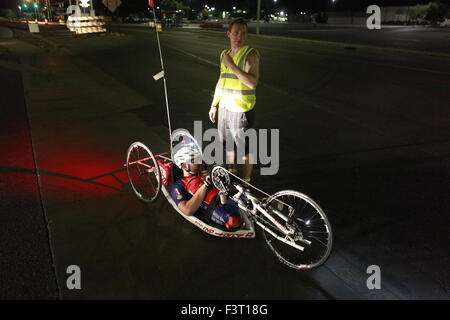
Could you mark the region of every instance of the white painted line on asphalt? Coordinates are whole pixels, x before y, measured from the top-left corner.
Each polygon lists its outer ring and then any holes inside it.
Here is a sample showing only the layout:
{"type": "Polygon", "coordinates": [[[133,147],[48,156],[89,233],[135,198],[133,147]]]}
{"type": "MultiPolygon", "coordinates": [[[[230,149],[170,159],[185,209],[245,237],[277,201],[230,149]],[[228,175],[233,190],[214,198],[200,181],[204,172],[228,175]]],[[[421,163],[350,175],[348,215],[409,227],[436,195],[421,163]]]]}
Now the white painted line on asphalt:
{"type": "Polygon", "coordinates": [[[298,30],[291,29],[286,31],[293,32],[312,32],[323,31],[327,32],[332,31],[345,31],[347,30],[339,29],[324,29],[308,30],[310,29],[298,30]]]}
{"type": "Polygon", "coordinates": [[[398,39],[393,39],[396,40],[403,41],[416,42],[420,42],[420,40],[407,39],[401,38],[396,38],[398,39]]]}
{"type": "Polygon", "coordinates": [[[215,63],[211,61],[198,56],[184,50],[174,47],[166,45],[165,46],[177,51],[178,51],[193,58],[206,63],[215,67],[217,67],[219,66],[218,63],[215,63]]]}
{"type": "Polygon", "coordinates": [[[444,72],[435,70],[420,68],[409,67],[396,65],[392,64],[383,63],[373,62],[365,62],[367,63],[384,67],[402,69],[417,72],[424,72],[438,74],[450,76],[450,72],[444,72]]]}
{"type": "MultiPolygon", "coordinates": [[[[411,28],[402,28],[390,30],[393,32],[417,32],[417,28],[415,27],[411,28]]],[[[424,29],[427,30],[428,32],[428,29],[424,29]]],[[[423,31],[422,29],[421,31],[423,31]]]]}
{"type": "MultiPolygon", "coordinates": [[[[450,72],[445,72],[434,70],[422,68],[418,68],[402,66],[391,64],[366,61],[365,60],[366,63],[380,66],[390,68],[395,68],[407,70],[417,72],[424,72],[438,74],[450,76],[450,72]]],[[[166,46],[171,48],[187,55],[196,59],[204,62],[215,67],[219,66],[218,65],[218,64],[211,61],[198,56],[181,49],[174,47],[170,46],[166,46]]]]}

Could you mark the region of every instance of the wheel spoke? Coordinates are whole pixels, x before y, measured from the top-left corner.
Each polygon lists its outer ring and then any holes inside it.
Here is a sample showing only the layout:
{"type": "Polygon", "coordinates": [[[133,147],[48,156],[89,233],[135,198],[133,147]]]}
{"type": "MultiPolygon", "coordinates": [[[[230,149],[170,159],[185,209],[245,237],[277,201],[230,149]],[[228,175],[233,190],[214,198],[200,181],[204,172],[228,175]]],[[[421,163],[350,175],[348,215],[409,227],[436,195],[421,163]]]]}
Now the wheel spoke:
{"type": "Polygon", "coordinates": [[[138,165],[139,164],[150,169],[154,169],[154,166],[149,165],[140,161],[138,161],[138,165]]]}
{"type": "Polygon", "coordinates": [[[295,207],[296,203],[296,197],[294,197],[292,196],[294,201],[293,205],[294,206],[288,207],[288,217],[291,218],[295,211],[295,209],[294,209],[296,206],[295,207]]]}
{"type": "Polygon", "coordinates": [[[153,185],[153,184],[149,178],[149,183],[155,193],[156,193],[156,190],[154,186],[153,185]]]}
{"type": "Polygon", "coordinates": [[[315,236],[309,236],[311,237],[307,237],[307,239],[314,239],[316,240],[320,243],[326,247],[327,247],[327,244],[325,243],[320,239],[315,236]]]}
{"type": "Polygon", "coordinates": [[[317,234],[328,234],[328,232],[326,231],[308,231],[308,234],[312,233],[317,234]]]}
{"type": "Polygon", "coordinates": [[[303,202],[299,210],[300,217],[301,216],[303,216],[303,214],[302,214],[304,211],[307,204],[306,202],[302,201],[303,202]]]}
{"type": "Polygon", "coordinates": [[[316,213],[310,218],[306,220],[309,221],[311,221],[309,222],[313,221],[313,218],[319,213],[317,210],[316,213]]]}

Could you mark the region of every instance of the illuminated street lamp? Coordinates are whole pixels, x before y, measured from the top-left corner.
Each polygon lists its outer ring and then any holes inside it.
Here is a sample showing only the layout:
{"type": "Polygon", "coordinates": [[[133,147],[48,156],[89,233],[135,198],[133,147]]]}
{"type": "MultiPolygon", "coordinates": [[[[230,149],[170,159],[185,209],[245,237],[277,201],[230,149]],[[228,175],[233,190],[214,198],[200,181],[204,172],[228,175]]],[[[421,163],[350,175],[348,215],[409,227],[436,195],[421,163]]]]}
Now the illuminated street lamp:
{"type": "Polygon", "coordinates": [[[36,17],[36,20],[38,20],[38,16],[37,9],[39,8],[39,4],[37,3],[33,3],[33,6],[36,17]]]}

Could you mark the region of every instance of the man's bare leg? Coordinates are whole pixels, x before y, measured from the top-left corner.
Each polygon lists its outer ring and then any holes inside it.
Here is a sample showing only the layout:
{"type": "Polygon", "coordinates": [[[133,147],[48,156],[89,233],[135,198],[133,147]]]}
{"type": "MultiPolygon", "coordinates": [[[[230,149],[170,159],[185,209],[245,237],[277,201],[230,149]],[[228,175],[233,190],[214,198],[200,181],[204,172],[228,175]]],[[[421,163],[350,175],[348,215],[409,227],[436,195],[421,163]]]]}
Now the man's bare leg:
{"type": "Polygon", "coordinates": [[[237,170],[236,157],[235,151],[228,151],[226,152],[227,156],[227,164],[228,170],[232,173],[237,174],[237,170]]]}
{"type": "Polygon", "coordinates": [[[243,171],[243,180],[247,182],[250,182],[253,168],[254,159],[254,155],[250,153],[243,157],[244,162],[243,171]]]}

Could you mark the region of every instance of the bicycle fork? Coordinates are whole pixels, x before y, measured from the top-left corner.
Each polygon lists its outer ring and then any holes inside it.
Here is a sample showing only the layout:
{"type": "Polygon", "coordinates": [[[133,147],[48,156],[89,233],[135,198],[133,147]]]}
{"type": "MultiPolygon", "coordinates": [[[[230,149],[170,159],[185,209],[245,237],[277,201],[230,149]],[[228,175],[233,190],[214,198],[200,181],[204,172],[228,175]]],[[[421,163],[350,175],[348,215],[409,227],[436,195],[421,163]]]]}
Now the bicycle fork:
{"type": "MultiPolygon", "coordinates": [[[[278,235],[274,232],[272,230],[257,219],[255,219],[256,224],[260,226],[263,230],[268,232],[270,234],[276,239],[285,243],[299,250],[304,251],[304,247],[297,244],[292,241],[289,240],[284,237],[278,235]]],[[[287,236],[288,236],[292,233],[288,229],[276,220],[276,219],[266,212],[264,208],[262,208],[259,204],[255,204],[253,205],[257,208],[255,209],[260,212],[271,222],[282,232],[287,236]]]]}

